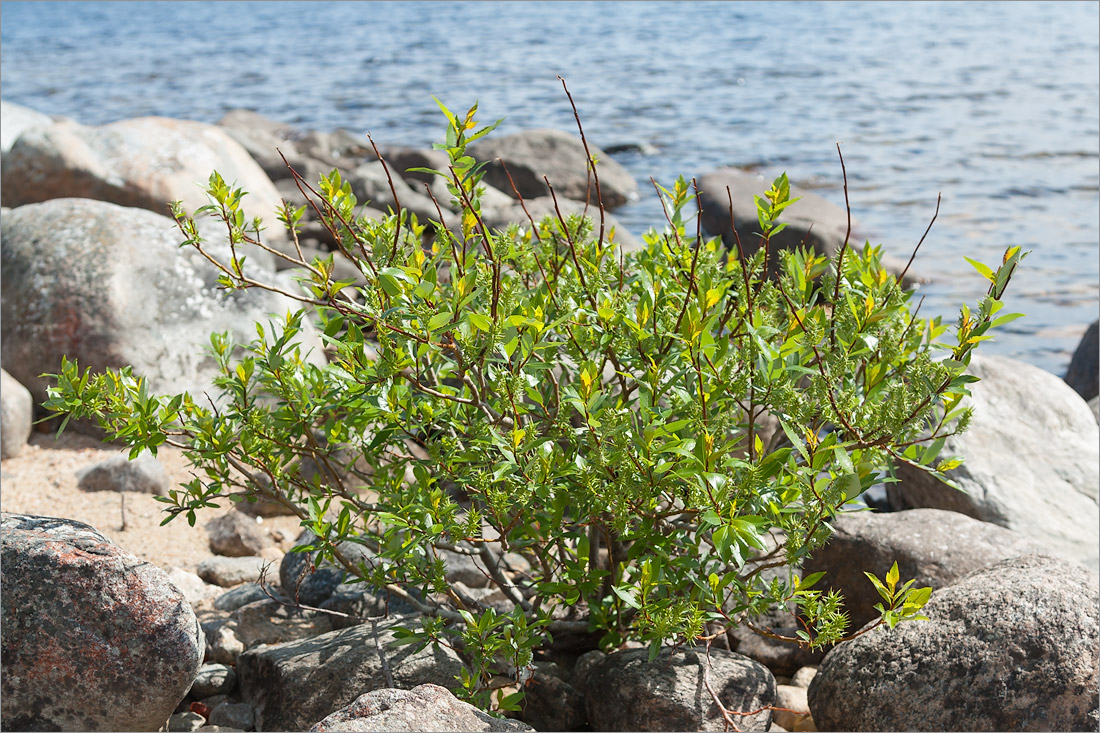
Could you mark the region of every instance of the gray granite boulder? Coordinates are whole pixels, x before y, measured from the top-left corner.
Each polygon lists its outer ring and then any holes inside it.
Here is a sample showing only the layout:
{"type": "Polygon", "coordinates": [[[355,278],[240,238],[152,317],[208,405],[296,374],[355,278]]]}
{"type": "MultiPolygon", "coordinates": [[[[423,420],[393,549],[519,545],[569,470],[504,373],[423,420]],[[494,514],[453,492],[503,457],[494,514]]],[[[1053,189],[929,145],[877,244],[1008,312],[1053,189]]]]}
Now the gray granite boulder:
{"type": "Polygon", "coordinates": [[[2,665],[0,707],[5,730],[155,731],[165,723],[192,684],[203,658],[204,636],[188,601],[159,568],[128,553],[88,525],[66,519],[5,513],[0,519],[2,592],[2,665]]]}
{"type": "Polygon", "coordinates": [[[803,575],[823,571],[827,574],[815,587],[822,590],[838,589],[845,597],[845,608],[851,619],[850,631],[854,631],[879,615],[872,606],[883,601],[863,572],[871,572],[882,580],[893,563],[897,561],[901,580],[916,579],[915,587],[941,588],[951,584],[963,576],[1006,558],[1043,551],[1043,544],[1017,532],[955,512],[936,509],[914,509],[890,513],[858,512],[839,515],[833,522],[835,531],[825,546],[803,561],[803,575]]]}
{"type": "MultiPolygon", "coordinates": [[[[520,194],[525,199],[549,196],[550,191],[543,179],[548,178],[558,199],[566,198],[597,203],[595,182],[590,180],[586,154],[580,137],[563,131],[548,129],[535,129],[500,137],[489,136],[473,143],[466,149],[477,161],[488,161],[483,181],[511,196],[513,189],[505,169],[505,164],[520,194]]],[[[606,208],[615,208],[638,198],[638,186],[632,175],[611,157],[590,143],[588,148],[596,162],[603,202],[606,208]]]]}
{"type": "Polygon", "coordinates": [[[388,688],[375,690],[361,695],[349,705],[329,715],[312,727],[311,731],[515,731],[532,731],[536,729],[519,721],[495,718],[469,704],[459,700],[448,690],[436,684],[425,683],[408,690],[388,688]]]}
{"type": "Polygon", "coordinates": [[[78,488],[88,492],[103,491],[130,492],[167,496],[171,483],[164,465],[149,453],[143,452],[133,460],[129,459],[128,453],[119,454],[78,471],[78,488]]]}
{"type": "Polygon", "coordinates": [[[1018,731],[1033,730],[1096,731],[1100,722],[1097,709],[1100,648],[1100,590],[1096,574],[1082,570],[1078,565],[1046,556],[1030,555],[1003,560],[934,592],[923,612],[930,620],[905,623],[892,630],[882,626],[831,650],[808,688],[809,707],[820,730],[875,731],[960,730],[981,731],[1018,731]]]}
{"type": "Polygon", "coordinates": [[[728,711],[755,714],[733,716],[742,731],[767,731],[771,721],[771,712],[767,707],[775,701],[776,684],[772,673],[761,664],[733,652],[711,648],[709,666],[704,650],[687,648],[680,649],[665,647],[653,662],[648,661],[649,649],[634,649],[615,652],[577,669],[573,686],[585,692],[588,721],[594,730],[611,731],[673,731],[724,730],[724,719],[707,688],[707,681],[728,711]]]}
{"type": "Polygon", "coordinates": [[[394,687],[409,689],[425,683],[453,685],[463,664],[451,649],[429,646],[417,652],[415,645],[394,646],[393,628],[400,624],[415,625],[415,620],[405,618],[377,622],[377,639],[370,624],[364,624],[306,639],[256,648],[241,654],[237,660],[241,697],[252,704],[256,712],[256,727],[260,730],[303,730],[352,702],[361,695],[387,686],[379,654],[379,645],[392,673],[394,687]]]}
{"type": "MultiPolygon", "coordinates": [[[[146,378],[151,394],[189,392],[199,401],[205,391],[217,396],[211,382],[218,372],[215,360],[208,354],[210,333],[227,330],[237,341],[246,343],[255,338],[254,323],[298,306],[288,298],[256,289],[227,293],[217,286],[218,273],[194,248],[179,248],[180,236],[171,219],[147,211],[86,199],[56,199],[11,210],[2,220],[2,352],[3,367],[28,388],[36,401],[45,400],[47,380],[38,375],[58,372],[64,355],[95,371],[128,365],[146,378]]],[[[323,350],[314,330],[308,326],[299,339],[308,362],[323,364],[323,350]]],[[[275,273],[256,269],[253,274],[271,281],[275,273]]],[[[212,245],[211,251],[222,257],[225,251],[212,245]]]]}
{"type": "Polygon", "coordinates": [[[964,402],[975,408],[969,431],[946,440],[941,454],[963,456],[966,462],[948,474],[964,491],[958,491],[904,464],[896,466],[899,482],[887,487],[890,504],[896,509],[933,508],[955,511],[1026,534],[1041,543],[1047,552],[1084,564],[1095,572],[1100,564],[1100,514],[1097,499],[1100,488],[1100,428],[1084,400],[1059,378],[1039,368],[1010,358],[973,356],[968,372],[982,380],[968,385],[973,396],[964,402]]]}
{"type": "Polygon", "coordinates": [[[17,456],[26,444],[31,432],[33,420],[33,401],[29,391],[5,370],[0,370],[0,423],[0,458],[6,459],[17,456]]]}
{"type": "Polygon", "coordinates": [[[1090,400],[1100,394],[1100,373],[1100,321],[1094,321],[1086,330],[1072,357],[1064,378],[1071,387],[1086,400],[1090,400]]]}

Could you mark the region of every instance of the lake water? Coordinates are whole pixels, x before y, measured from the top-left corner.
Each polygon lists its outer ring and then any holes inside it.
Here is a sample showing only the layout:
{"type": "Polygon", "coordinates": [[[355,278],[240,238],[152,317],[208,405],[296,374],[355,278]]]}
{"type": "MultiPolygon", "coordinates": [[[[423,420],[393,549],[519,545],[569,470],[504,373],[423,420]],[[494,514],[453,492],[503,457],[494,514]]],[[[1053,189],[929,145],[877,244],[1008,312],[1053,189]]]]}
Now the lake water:
{"type": "Polygon", "coordinates": [[[670,183],[677,175],[698,176],[723,165],[755,165],[768,175],[786,170],[793,181],[843,205],[836,141],[841,143],[847,165],[852,209],[869,238],[906,258],[927,225],[942,191],[941,213],[913,268],[930,278],[922,313],[954,318],[959,304],[982,296],[985,282],[961,258],[995,262],[1012,243],[1033,251],[1012,286],[1007,308],[1026,313],[983,351],[1014,356],[1061,374],[1084,327],[1098,316],[1100,236],[1100,6],[1096,3],[794,3],[138,2],[4,2],[0,11],[0,77],[4,99],[92,125],[147,114],[215,122],[229,109],[243,106],[308,129],[370,131],[378,143],[429,146],[443,130],[433,94],[455,109],[480,100],[483,121],[505,117],[500,134],[536,127],[576,128],[557,74],[566,78],[593,144],[647,143],[657,151],[616,156],[643,184],[643,200],[614,212],[635,234],[664,221],[647,179],[670,183]]]}

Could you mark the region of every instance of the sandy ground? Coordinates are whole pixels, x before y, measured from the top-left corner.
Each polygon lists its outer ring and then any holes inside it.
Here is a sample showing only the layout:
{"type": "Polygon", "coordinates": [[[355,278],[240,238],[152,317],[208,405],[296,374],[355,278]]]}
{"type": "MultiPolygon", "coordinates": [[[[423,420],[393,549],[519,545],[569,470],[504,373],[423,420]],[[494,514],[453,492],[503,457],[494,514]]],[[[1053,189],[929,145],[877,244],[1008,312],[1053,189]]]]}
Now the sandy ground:
{"type": "MultiPolygon", "coordinates": [[[[212,555],[205,526],[207,522],[232,510],[231,502],[219,502],[222,507],[198,512],[195,527],[189,526],[185,517],[178,517],[164,526],[159,526],[165,517],[163,504],[147,494],[114,492],[85,492],[78,488],[77,471],[105,460],[122,451],[119,446],[104,444],[95,439],[69,432],[57,440],[53,433],[35,433],[19,455],[0,462],[0,508],[5,512],[41,515],[73,519],[90,525],[128,551],[167,570],[175,567],[194,572],[198,563],[212,555]],[[125,509],[125,529],[121,526],[125,509]]],[[[271,531],[281,550],[289,549],[300,531],[299,520],[294,517],[274,517],[262,519],[262,526],[271,531]]],[[[158,451],[158,458],[165,466],[173,488],[191,479],[187,462],[179,449],[166,447],[158,451]]]]}

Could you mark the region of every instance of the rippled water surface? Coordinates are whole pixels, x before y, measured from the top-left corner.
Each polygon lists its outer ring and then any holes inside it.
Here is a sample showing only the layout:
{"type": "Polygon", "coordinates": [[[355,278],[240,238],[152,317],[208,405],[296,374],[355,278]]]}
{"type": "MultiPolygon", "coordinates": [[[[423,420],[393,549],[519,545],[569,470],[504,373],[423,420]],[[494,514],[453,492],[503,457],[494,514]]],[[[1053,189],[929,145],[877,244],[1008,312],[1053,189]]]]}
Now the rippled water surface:
{"type": "MultiPolygon", "coordinates": [[[[1008,308],[1029,314],[1006,328],[986,352],[1012,355],[1061,374],[1084,326],[1097,317],[1100,210],[1100,6],[1096,3],[647,3],[4,2],[0,10],[0,79],[4,99],[90,124],[152,114],[214,122],[228,109],[244,106],[306,128],[369,130],[380,143],[426,146],[441,136],[441,118],[431,94],[455,108],[480,100],[484,120],[506,117],[501,134],[534,127],[576,128],[556,74],[566,78],[594,144],[647,143],[657,148],[651,155],[624,154],[616,157],[642,182],[697,176],[724,165],[755,165],[768,175],[786,170],[795,181],[843,205],[836,141],[841,143],[848,169],[852,210],[868,237],[905,257],[924,231],[942,191],[941,213],[914,266],[930,279],[922,312],[953,318],[958,304],[981,297],[983,281],[961,257],[995,262],[1008,244],[1034,251],[1013,286],[1008,308]]],[[[661,222],[660,205],[649,195],[615,214],[636,233],[661,222]]]]}

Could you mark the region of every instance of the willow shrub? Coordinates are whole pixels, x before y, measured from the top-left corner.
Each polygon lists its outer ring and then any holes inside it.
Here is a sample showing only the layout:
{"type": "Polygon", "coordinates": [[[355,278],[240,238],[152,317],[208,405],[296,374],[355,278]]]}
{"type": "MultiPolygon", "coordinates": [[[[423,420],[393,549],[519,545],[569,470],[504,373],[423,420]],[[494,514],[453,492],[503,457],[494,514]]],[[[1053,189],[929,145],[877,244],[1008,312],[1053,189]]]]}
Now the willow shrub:
{"type": "MultiPolygon", "coordinates": [[[[696,215],[694,190],[682,179],[661,192],[669,226],[646,234],[640,251],[624,252],[603,222],[571,214],[493,232],[482,221],[478,184],[482,171],[464,148],[496,125],[473,131],[476,106],[463,118],[446,111],[449,188],[462,215],[427,227],[401,209],[378,222],[356,216],[359,203],[335,170],[314,188],[297,179],[340,246],[326,259],[283,255],[304,271],[301,310],[263,326],[247,346],[213,335],[211,349],[221,369],[216,398],[149,395],[142,380],[127,369],[92,375],[65,361],[47,405],[72,417],[92,417],[136,454],[166,444],[183,447],[198,477],[168,495],[167,520],[228,501],[276,500],[319,538],[305,548],[422,611],[403,639],[453,645],[467,661],[460,692],[486,707],[500,674],[523,680],[535,651],[561,632],[592,632],[606,650],[632,639],[658,646],[744,623],[779,605],[796,603],[805,627],[792,642],[816,647],[847,638],[841,597],[812,589],[818,578],[765,569],[795,566],[827,540],[836,514],[871,485],[890,480],[893,462],[913,464],[940,477],[961,461],[938,456],[946,436],[965,427],[966,367],[975,346],[1012,315],[999,315],[1002,294],[1022,254],[1012,247],[996,270],[974,263],[991,285],[975,309],[963,309],[950,345],[938,343],[948,327],[910,312],[910,295],[882,265],[876,247],[844,248],[831,260],[806,250],[782,252],[777,279],[764,276],[769,242],[791,200],[785,174],[757,199],[763,241],[729,252],[688,225],[696,215]],[[448,581],[444,549],[473,557],[503,598],[491,607],[448,581]],[[330,359],[325,367],[307,363],[295,342],[308,318],[319,324],[330,359]],[[348,258],[367,285],[333,280],[334,257],[348,258]]],[[[264,246],[261,221],[244,215],[243,195],[214,173],[209,183],[210,213],[224,221],[233,243],[264,246]]],[[[882,624],[917,618],[931,590],[900,584],[895,567],[878,586],[882,624]]],[[[237,251],[230,262],[217,262],[226,289],[275,286],[245,277],[237,251]]],[[[207,254],[192,217],[175,205],[173,211],[188,244],[207,254]]],[[[284,207],[278,218],[294,233],[304,210],[284,207]]],[[[519,697],[498,695],[493,704],[512,708],[519,697]]]]}

